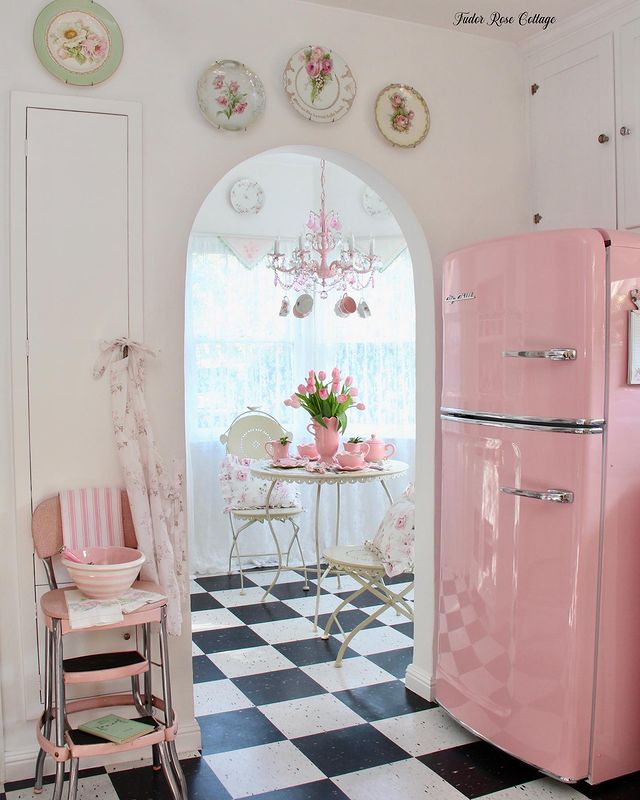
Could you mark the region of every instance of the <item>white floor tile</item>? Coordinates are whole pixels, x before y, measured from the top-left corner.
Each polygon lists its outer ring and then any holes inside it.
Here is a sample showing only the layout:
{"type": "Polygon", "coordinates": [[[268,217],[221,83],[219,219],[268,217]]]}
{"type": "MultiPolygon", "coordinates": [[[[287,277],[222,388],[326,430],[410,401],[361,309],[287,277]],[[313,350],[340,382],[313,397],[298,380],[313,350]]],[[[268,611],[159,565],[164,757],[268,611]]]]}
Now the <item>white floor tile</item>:
{"type": "MultiPolygon", "coordinates": [[[[353,638],[349,644],[349,648],[362,655],[367,655],[405,648],[413,646],[413,640],[391,626],[378,626],[380,627],[366,628],[361,631],[353,638]]],[[[336,638],[343,639],[342,634],[336,638]]]]}
{"type": "Polygon", "coordinates": [[[380,767],[373,767],[331,779],[351,800],[387,800],[393,799],[412,800],[465,800],[464,795],[419,761],[412,759],[397,761],[393,764],[384,764],[380,767]]]}
{"type": "Polygon", "coordinates": [[[333,782],[352,800],[388,800],[397,798],[405,800],[464,800],[464,796],[457,790],[420,762],[413,759],[405,760],[333,778],[333,782]]]}
{"type": "MultiPolygon", "coordinates": [[[[214,598],[224,606],[231,608],[235,606],[240,606],[257,604],[263,602],[264,588],[256,586],[245,586],[243,595],[241,589],[235,589],[219,591],[215,592],[214,598]]],[[[276,601],[279,599],[271,595],[267,595],[265,602],[276,601]]]]}
{"type": "Polygon", "coordinates": [[[476,741],[476,738],[451,719],[449,715],[440,708],[435,708],[378,721],[371,723],[374,727],[413,756],[418,756],[444,749],[476,741]]]}
{"type": "Polygon", "coordinates": [[[284,669],[292,669],[296,665],[271,646],[267,645],[209,654],[210,659],[229,679],[246,675],[266,673],[284,669]]]}
{"type": "Polygon", "coordinates": [[[323,779],[325,775],[288,740],[204,757],[222,783],[233,797],[240,798],[323,779]]]}
{"type": "MultiPolygon", "coordinates": [[[[338,586],[338,576],[328,576],[322,583],[322,588],[328,592],[340,592],[353,591],[360,588],[360,584],[350,577],[346,575],[340,576],[340,589],[338,586]]],[[[314,583],[317,584],[315,577],[314,578],[314,583]]]]}
{"type": "Polygon", "coordinates": [[[340,729],[364,723],[361,717],[332,695],[319,695],[313,697],[281,702],[260,706],[260,711],[289,739],[340,729]]]}
{"type": "Polygon", "coordinates": [[[544,778],[499,791],[483,797],[487,800],[584,800],[585,796],[571,786],[549,778],[544,778]]]}
{"type": "Polygon", "coordinates": [[[333,661],[326,663],[310,665],[300,668],[307,674],[329,692],[334,692],[357,687],[396,680],[394,676],[379,667],[364,657],[345,658],[340,668],[336,668],[333,661]]]}
{"type": "MultiPolygon", "coordinates": [[[[377,620],[382,622],[387,625],[398,625],[412,621],[408,617],[403,614],[399,614],[392,608],[386,610],[376,618],[377,620]]],[[[361,610],[367,614],[373,613],[379,606],[372,605],[374,606],[361,608],[361,610]]]]}
{"type": "Polygon", "coordinates": [[[194,701],[195,717],[252,707],[253,703],[229,680],[218,680],[210,682],[198,683],[194,685],[194,701]]]}
{"type": "MultiPolygon", "coordinates": [[[[78,786],[77,800],[118,800],[118,795],[108,775],[104,774],[80,779],[78,786]]],[[[34,800],[34,798],[39,798],[39,800],[50,800],[53,795],[53,784],[46,784],[43,788],[42,793],[34,796],[33,787],[8,792],[6,795],[7,800],[34,800]]],[[[67,796],[67,787],[66,784],[63,790],[63,797],[67,796]]]]}
{"type": "MultiPolygon", "coordinates": [[[[245,576],[249,578],[254,583],[260,586],[268,587],[276,574],[275,570],[261,572],[245,572],[245,576]]],[[[300,582],[304,581],[304,577],[293,570],[282,569],[277,584],[296,582],[300,582]]],[[[311,578],[312,573],[310,569],[307,577],[311,578]]]]}
{"type": "Polygon", "coordinates": [[[304,618],[293,618],[293,619],[254,624],[249,626],[253,630],[268,643],[272,644],[313,638],[321,634],[318,632],[314,632],[312,622],[304,618]]]}
{"type": "Polygon", "coordinates": [[[189,590],[190,594],[206,593],[205,589],[193,579],[191,579],[189,585],[189,590]]]}
{"type": "Polygon", "coordinates": [[[199,611],[191,612],[192,628],[192,632],[230,628],[242,625],[242,621],[226,608],[220,609],[210,609],[199,611]]]}
{"type": "MultiPolygon", "coordinates": [[[[310,617],[315,614],[316,597],[315,593],[310,593],[311,596],[289,600],[285,600],[282,602],[303,616],[310,617]]],[[[331,594],[325,594],[320,596],[319,611],[320,614],[331,613],[340,603],[343,599],[331,594]]],[[[344,610],[352,610],[355,606],[347,605],[344,610]]]]}

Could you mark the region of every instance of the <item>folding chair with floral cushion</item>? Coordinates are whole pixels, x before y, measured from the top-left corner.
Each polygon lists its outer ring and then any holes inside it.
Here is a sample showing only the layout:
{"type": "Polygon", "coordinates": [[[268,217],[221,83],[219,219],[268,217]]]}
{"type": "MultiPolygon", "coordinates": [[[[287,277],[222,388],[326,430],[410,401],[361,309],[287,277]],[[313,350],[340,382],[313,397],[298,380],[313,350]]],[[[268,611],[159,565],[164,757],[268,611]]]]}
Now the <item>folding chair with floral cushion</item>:
{"type": "Polygon", "coordinates": [[[305,581],[304,590],[309,591],[306,565],[298,536],[300,528],[294,519],[304,511],[299,502],[299,496],[292,484],[276,483],[270,497],[270,515],[266,510],[266,498],[270,483],[253,477],[250,471],[253,461],[265,459],[267,454],[264,446],[266,442],[277,440],[286,435],[291,436],[274,417],[251,407],[234,419],[229,428],[220,438],[226,449],[227,454],[220,467],[219,478],[225,513],[229,516],[232,538],[229,556],[228,570],[231,574],[234,555],[237,560],[241,579],[241,592],[244,593],[244,577],[242,559],[261,557],[277,556],[278,566],[272,581],[263,595],[263,602],[276,583],[283,569],[294,569],[289,566],[292,549],[296,544],[300,557],[305,581]],[[238,542],[239,535],[256,523],[268,524],[275,546],[275,552],[263,553],[241,553],[238,542]],[[292,534],[284,554],[273,524],[274,520],[291,524],[292,534]]]}
{"type": "Polygon", "coordinates": [[[360,586],[338,605],[327,622],[322,638],[327,640],[335,622],[341,634],[345,633],[339,623],[339,612],[365,592],[372,593],[381,604],[376,610],[363,620],[349,633],[345,635],[335,661],[335,666],[340,668],[345,651],[354,637],[390,607],[413,622],[413,609],[407,597],[414,587],[413,577],[408,583],[397,586],[385,584],[385,576],[396,577],[405,573],[412,573],[414,568],[415,510],[413,485],[409,485],[400,498],[393,503],[387,511],[373,540],[367,541],[360,545],[345,545],[332,547],[323,552],[327,565],[322,580],[332,571],[347,574],[360,586]]]}

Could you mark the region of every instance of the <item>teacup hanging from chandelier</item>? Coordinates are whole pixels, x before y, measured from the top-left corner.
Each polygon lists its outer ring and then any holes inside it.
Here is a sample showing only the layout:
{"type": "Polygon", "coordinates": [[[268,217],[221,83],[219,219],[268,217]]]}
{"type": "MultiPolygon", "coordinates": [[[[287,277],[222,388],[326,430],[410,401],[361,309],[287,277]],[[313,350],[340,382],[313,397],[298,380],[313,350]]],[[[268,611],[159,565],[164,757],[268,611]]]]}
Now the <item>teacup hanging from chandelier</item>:
{"type": "Polygon", "coordinates": [[[280,241],[276,238],[273,253],[267,254],[267,266],[274,271],[274,285],[279,286],[286,291],[303,292],[314,294],[318,291],[321,298],[326,299],[330,291],[335,290],[345,293],[349,290],[360,291],[374,286],[374,273],[382,268],[381,259],[374,253],[374,241],[371,240],[368,255],[356,248],[354,236],[350,235],[348,243],[343,242],[342,225],[337,212],[325,210],[325,161],[321,159],[320,196],[320,208],[318,212],[310,211],[304,236],[299,237],[298,246],[292,253],[287,265],[286,255],[280,251],[280,241]],[[331,254],[339,249],[339,253],[332,261],[331,254]]]}

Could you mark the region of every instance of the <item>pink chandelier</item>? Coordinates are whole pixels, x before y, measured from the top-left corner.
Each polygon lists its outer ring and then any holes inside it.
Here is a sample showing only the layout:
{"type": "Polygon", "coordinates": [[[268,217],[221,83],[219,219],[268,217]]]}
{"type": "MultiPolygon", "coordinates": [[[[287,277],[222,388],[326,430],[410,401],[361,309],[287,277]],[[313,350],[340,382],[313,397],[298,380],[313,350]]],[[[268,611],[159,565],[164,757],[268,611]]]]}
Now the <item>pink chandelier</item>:
{"type": "Polygon", "coordinates": [[[288,265],[285,254],[280,251],[280,241],[276,239],[273,253],[267,254],[267,266],[274,271],[274,285],[289,290],[313,293],[318,289],[321,299],[327,299],[329,291],[335,290],[345,292],[352,290],[360,291],[374,286],[374,272],[381,269],[381,261],[374,251],[374,241],[371,240],[368,255],[355,247],[354,235],[349,236],[349,242],[343,243],[342,224],[337,213],[333,211],[325,212],[325,161],[321,159],[320,196],[320,208],[318,212],[310,211],[304,236],[298,238],[298,247],[292,252],[288,265]],[[340,247],[339,255],[331,261],[331,254],[340,247]]]}

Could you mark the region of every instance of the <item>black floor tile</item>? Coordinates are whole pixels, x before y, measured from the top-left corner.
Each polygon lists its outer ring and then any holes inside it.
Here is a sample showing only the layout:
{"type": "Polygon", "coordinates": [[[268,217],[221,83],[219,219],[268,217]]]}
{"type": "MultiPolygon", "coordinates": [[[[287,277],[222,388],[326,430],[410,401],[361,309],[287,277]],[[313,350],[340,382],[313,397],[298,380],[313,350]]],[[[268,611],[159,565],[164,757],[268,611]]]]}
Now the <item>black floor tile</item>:
{"type": "Polygon", "coordinates": [[[266,643],[262,638],[251,629],[243,625],[230,628],[197,632],[192,635],[193,642],[205,653],[223,652],[224,651],[265,645],[266,643]]]}
{"type": "MultiPolygon", "coordinates": [[[[34,777],[18,781],[6,782],[4,788],[5,793],[17,791],[31,788],[34,784],[34,777]]],[[[106,774],[106,769],[102,767],[79,769],[79,779],[106,774]]],[[[44,785],[53,784],[55,779],[54,774],[44,775],[43,782],[44,785]]],[[[5,795],[0,793],[0,800],[5,799],[5,795]]],[[[65,795],[66,787],[63,792],[63,796],[65,795]]]]}
{"type": "MultiPolygon", "coordinates": [[[[353,630],[361,621],[367,618],[368,614],[358,609],[354,609],[342,611],[339,615],[339,620],[342,627],[346,632],[353,630]]],[[[318,615],[318,625],[323,630],[331,615],[330,613],[318,615]]],[[[371,628],[383,625],[379,620],[375,620],[366,627],[371,628]]],[[[334,624],[332,633],[339,633],[339,629],[334,624]]]]}
{"type": "Polygon", "coordinates": [[[382,653],[369,655],[366,657],[398,679],[404,678],[407,668],[411,662],[413,657],[413,646],[392,651],[387,651],[382,653]]]}
{"type": "Polygon", "coordinates": [[[205,655],[201,656],[196,656],[192,658],[193,670],[193,679],[194,683],[208,682],[227,678],[216,665],[205,655]]]}
{"type": "Polygon", "coordinates": [[[202,738],[202,754],[206,755],[251,747],[287,739],[256,707],[202,716],[198,717],[202,738]]]}
{"type": "MultiPolygon", "coordinates": [[[[273,647],[299,667],[328,662],[335,660],[341,644],[335,637],[331,636],[326,640],[316,638],[276,644],[273,647]]],[[[348,647],[343,657],[345,658],[354,657],[359,655],[348,647]]]]}
{"type": "MultiPolygon", "coordinates": [[[[374,595],[367,591],[363,593],[356,598],[350,601],[350,605],[360,608],[366,608],[380,605],[379,601],[374,595]]],[[[354,589],[349,591],[336,592],[334,595],[342,600],[349,598],[354,593],[354,589]]]]}
{"type": "Polygon", "coordinates": [[[280,620],[296,618],[302,616],[282,602],[266,602],[256,604],[233,607],[232,613],[247,625],[249,625],[280,620]]]}
{"type": "MultiPolygon", "coordinates": [[[[292,582],[276,584],[271,591],[270,594],[276,597],[280,600],[287,600],[304,598],[316,595],[317,589],[315,584],[309,582],[309,590],[304,592],[304,581],[292,581],[292,582]]],[[[322,590],[320,594],[327,594],[326,590],[322,590]]],[[[311,574],[308,576],[311,578],[311,574]]]]}
{"type": "Polygon", "coordinates": [[[336,697],[347,705],[364,719],[370,722],[424,710],[436,707],[437,704],[427,701],[407,689],[401,680],[355,688],[334,693],[336,697]]]}
{"type": "Polygon", "coordinates": [[[255,705],[261,705],[327,693],[326,690],[299,669],[293,669],[277,670],[270,673],[243,676],[231,680],[255,705]]]}
{"type": "Polygon", "coordinates": [[[326,775],[330,777],[395,762],[409,757],[405,751],[367,723],[325,733],[312,735],[292,740],[298,749],[326,775]]]}
{"type": "Polygon", "coordinates": [[[391,626],[395,629],[399,631],[412,639],[414,638],[414,622],[406,622],[396,625],[391,626]]]}
{"type": "Polygon", "coordinates": [[[596,785],[592,786],[583,781],[575,785],[575,788],[591,800],[638,800],[640,797],[640,771],[635,773],[596,785]]]}
{"type": "Polygon", "coordinates": [[[253,800],[350,800],[337,786],[327,779],[288,788],[251,796],[253,800]]]}
{"type": "Polygon", "coordinates": [[[485,742],[480,741],[420,756],[418,759],[468,798],[476,798],[530,781],[538,779],[542,776],[539,771],[506,754],[485,742]]]}
{"type": "MultiPolygon", "coordinates": [[[[109,773],[112,784],[121,800],[172,800],[172,796],[161,772],[156,772],[149,766],[109,773]]],[[[199,758],[183,759],[181,763],[187,783],[188,800],[232,800],[230,795],[208,765],[204,759],[199,758]]]]}
{"type": "MultiPolygon", "coordinates": [[[[196,578],[196,582],[208,592],[220,591],[224,590],[237,589],[241,588],[240,574],[233,574],[231,575],[224,575],[196,578]]],[[[246,572],[244,578],[245,586],[255,586],[254,582],[250,580],[246,572]]]]}
{"type": "Polygon", "coordinates": [[[386,585],[404,584],[411,582],[414,578],[413,574],[409,573],[404,573],[394,577],[385,576],[384,581],[386,585]]]}
{"type": "Polygon", "coordinates": [[[191,611],[197,611],[223,608],[222,604],[213,598],[212,595],[207,592],[200,593],[191,594],[191,611]]]}

